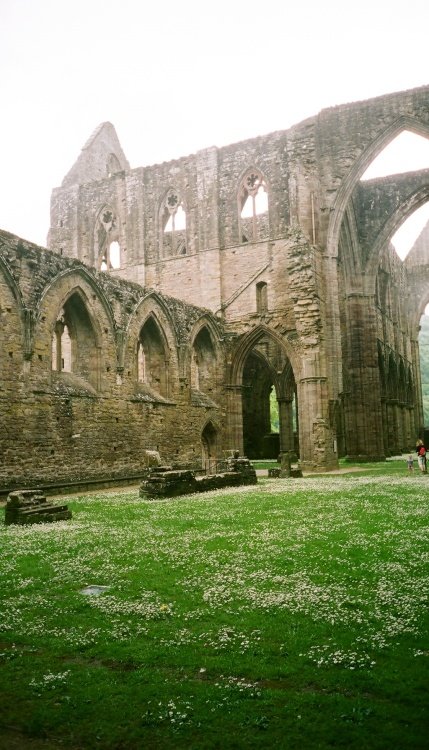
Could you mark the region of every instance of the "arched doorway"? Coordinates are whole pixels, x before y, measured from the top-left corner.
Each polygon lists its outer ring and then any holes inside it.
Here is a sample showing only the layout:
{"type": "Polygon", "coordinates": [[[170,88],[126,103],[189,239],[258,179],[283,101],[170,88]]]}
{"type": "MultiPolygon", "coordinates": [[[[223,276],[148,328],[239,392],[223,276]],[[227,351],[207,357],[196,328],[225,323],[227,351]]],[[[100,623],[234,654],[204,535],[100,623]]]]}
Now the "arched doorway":
{"type": "Polygon", "coordinates": [[[297,430],[297,389],[293,370],[283,342],[269,330],[261,326],[241,342],[233,367],[234,386],[230,390],[231,407],[230,412],[230,447],[238,449],[251,459],[277,459],[280,453],[287,452],[296,453],[298,449],[297,430]]]}
{"type": "Polygon", "coordinates": [[[202,456],[202,465],[206,472],[207,473],[214,473],[216,470],[218,448],[217,444],[218,434],[214,424],[210,421],[205,426],[202,432],[201,438],[202,456]]]}

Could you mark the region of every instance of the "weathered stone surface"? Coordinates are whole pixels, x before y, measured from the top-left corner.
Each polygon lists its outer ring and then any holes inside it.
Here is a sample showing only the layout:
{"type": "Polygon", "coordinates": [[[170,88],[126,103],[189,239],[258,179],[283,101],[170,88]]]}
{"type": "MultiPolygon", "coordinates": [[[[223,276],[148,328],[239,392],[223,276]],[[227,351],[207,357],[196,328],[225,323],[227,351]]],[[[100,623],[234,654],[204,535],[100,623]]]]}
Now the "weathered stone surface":
{"type": "Polygon", "coordinates": [[[73,515],[66,505],[62,505],[54,504],[46,498],[40,490],[37,489],[33,490],[20,490],[9,493],[6,504],[5,515],[5,525],[17,524],[20,525],[50,522],[70,519],[73,515]]]}
{"type": "Polygon", "coordinates": [[[197,477],[192,470],[173,470],[168,467],[158,467],[151,470],[141,485],[139,493],[141,497],[151,499],[166,497],[172,497],[203,492],[233,486],[239,486],[258,483],[256,473],[248,459],[243,457],[231,459],[228,470],[224,473],[201,476],[197,477]]]}
{"type": "Polygon", "coordinates": [[[0,491],[35,483],[119,480],[143,473],[144,450],[157,450],[168,465],[199,463],[202,469],[236,447],[251,458],[263,458],[265,450],[298,454],[303,470],[336,468],[339,455],[372,460],[409,448],[423,428],[418,345],[419,318],[427,302],[429,283],[429,230],[402,264],[389,242],[398,226],[429,197],[428,170],[364,183],[359,179],[373,158],[403,129],[429,135],[429,90],[428,86],[329,109],[289,129],[221,148],[212,147],[169,162],[130,170],[111,123],[104,123],[92,135],[61,185],[52,192],[49,251],[0,231],[0,452],[0,491]],[[272,438],[269,397],[274,388],[280,417],[278,442],[272,438]],[[266,209],[246,215],[242,209],[265,195],[266,209]],[[175,228],[178,207],[185,215],[185,223],[175,228]]]}

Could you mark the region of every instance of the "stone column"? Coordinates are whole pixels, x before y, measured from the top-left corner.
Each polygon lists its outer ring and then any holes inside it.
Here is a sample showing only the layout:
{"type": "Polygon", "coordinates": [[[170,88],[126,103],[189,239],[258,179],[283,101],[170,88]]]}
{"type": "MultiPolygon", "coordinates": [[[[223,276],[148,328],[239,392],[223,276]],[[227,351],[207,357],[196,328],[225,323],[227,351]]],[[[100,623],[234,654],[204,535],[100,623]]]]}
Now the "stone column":
{"type": "Polygon", "coordinates": [[[382,437],[384,449],[385,454],[387,455],[388,448],[389,444],[389,420],[388,415],[389,409],[388,404],[386,398],[382,398],[381,401],[382,425],[382,437]]]}
{"type": "Polygon", "coordinates": [[[350,294],[346,302],[348,306],[347,315],[347,337],[345,366],[348,384],[346,397],[344,403],[347,456],[354,460],[382,460],[386,457],[383,442],[383,430],[380,381],[378,361],[374,299],[373,295],[367,296],[360,292],[350,294]]]}
{"type": "Polygon", "coordinates": [[[406,406],[405,413],[405,423],[404,446],[407,451],[411,450],[414,446],[413,419],[413,414],[412,409],[406,406]]]}
{"type": "Polygon", "coordinates": [[[419,344],[418,339],[411,341],[413,371],[414,389],[414,427],[413,444],[419,436],[423,438],[424,428],[424,421],[422,397],[421,375],[420,368],[420,361],[419,344]]]}
{"type": "Polygon", "coordinates": [[[227,386],[227,419],[226,442],[225,449],[239,450],[241,455],[243,455],[243,421],[242,398],[242,385],[227,386]]]}
{"type": "Polygon", "coordinates": [[[307,376],[302,378],[298,384],[300,452],[301,467],[305,470],[315,470],[322,471],[337,468],[338,464],[335,435],[329,420],[329,402],[327,381],[326,377],[307,376]]]}
{"type": "Polygon", "coordinates": [[[280,453],[289,452],[293,452],[294,448],[293,425],[293,413],[292,409],[293,403],[292,399],[282,398],[278,398],[279,422],[279,447],[280,453]]]}
{"type": "Polygon", "coordinates": [[[63,368],[62,365],[62,337],[64,330],[64,324],[62,321],[58,320],[55,325],[56,354],[55,368],[57,372],[61,372],[63,368]]]}

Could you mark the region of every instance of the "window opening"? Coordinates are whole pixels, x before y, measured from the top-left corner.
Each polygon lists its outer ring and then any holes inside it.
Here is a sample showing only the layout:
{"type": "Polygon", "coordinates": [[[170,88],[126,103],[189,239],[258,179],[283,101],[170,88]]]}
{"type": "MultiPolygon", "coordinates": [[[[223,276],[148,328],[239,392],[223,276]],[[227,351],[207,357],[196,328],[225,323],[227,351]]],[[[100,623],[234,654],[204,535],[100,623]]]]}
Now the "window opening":
{"type": "MultiPolygon", "coordinates": [[[[166,232],[178,230],[182,230],[186,228],[186,214],[182,206],[180,203],[177,207],[176,211],[171,212],[168,220],[164,230],[166,232]]],[[[173,197],[177,200],[177,196],[173,197]]]]}
{"type": "Polygon", "coordinates": [[[138,351],[137,355],[138,363],[138,381],[142,383],[146,382],[146,372],[145,355],[142,343],[139,340],[138,345],[138,351]]]}
{"type": "Polygon", "coordinates": [[[261,174],[254,169],[245,175],[242,181],[239,193],[240,235],[244,243],[251,239],[255,241],[259,238],[268,236],[268,196],[266,183],[261,174]]]}
{"type": "Polygon", "coordinates": [[[394,246],[397,253],[402,260],[404,260],[414,245],[419,239],[421,235],[425,234],[426,242],[429,235],[429,202],[412,213],[399,228],[392,237],[391,241],[394,246]]]}
{"type": "Polygon", "coordinates": [[[96,255],[98,267],[101,271],[107,271],[120,268],[121,260],[121,251],[118,238],[117,220],[110,208],[105,208],[100,214],[97,222],[96,239],[96,255]]]}
{"type": "Polygon", "coordinates": [[[109,256],[111,267],[114,269],[120,269],[120,247],[118,241],[114,241],[110,243],[109,252],[109,256]]]}
{"type": "Polygon", "coordinates": [[[216,370],[216,356],[211,337],[207,328],[203,327],[199,332],[194,342],[193,346],[191,362],[191,388],[205,393],[213,391],[215,386],[216,370]]]}
{"type": "Polygon", "coordinates": [[[167,256],[171,255],[182,255],[186,254],[186,213],[180,196],[178,192],[174,190],[170,190],[165,199],[163,206],[163,215],[162,219],[163,235],[163,241],[162,241],[164,252],[167,256]]]}
{"type": "Polygon", "coordinates": [[[110,177],[114,174],[120,171],[121,171],[121,166],[119,161],[116,155],[112,153],[109,156],[108,161],[106,166],[107,176],[110,177]]]}
{"type": "Polygon", "coordinates": [[[364,181],[396,174],[401,174],[406,172],[420,170],[429,168],[429,139],[406,130],[405,130],[390,142],[371,163],[360,179],[364,181]]]}
{"type": "Polygon", "coordinates": [[[52,342],[52,369],[58,372],[71,372],[72,368],[72,343],[68,328],[64,319],[64,310],[62,310],[56,322],[52,342]]]}
{"type": "MultiPolygon", "coordinates": [[[[268,211],[268,197],[266,192],[264,183],[263,182],[258,185],[257,192],[249,192],[246,199],[241,212],[241,218],[247,218],[259,215],[268,211]]],[[[252,175],[249,179],[254,179],[256,175],[252,175]]]]}
{"type": "MultiPolygon", "coordinates": [[[[405,129],[394,138],[372,162],[360,179],[364,181],[418,170],[429,169],[429,139],[405,129]]],[[[429,203],[418,209],[410,215],[393,236],[391,240],[399,257],[404,260],[410,250],[429,221],[429,203]]]]}
{"type": "Polygon", "coordinates": [[[145,385],[164,396],[168,395],[168,363],[163,338],[160,330],[154,319],[150,317],[143,326],[140,332],[137,348],[137,381],[145,385]]]}
{"type": "Polygon", "coordinates": [[[266,282],[258,282],[256,285],[256,308],[258,313],[265,313],[268,309],[268,286],[266,282]]]}
{"type": "Polygon", "coordinates": [[[97,390],[100,386],[100,370],[99,353],[95,331],[87,309],[79,293],[74,293],[68,298],[56,319],[52,334],[52,342],[51,347],[52,357],[51,364],[52,370],[58,373],[73,373],[73,375],[86,381],[97,390]]]}

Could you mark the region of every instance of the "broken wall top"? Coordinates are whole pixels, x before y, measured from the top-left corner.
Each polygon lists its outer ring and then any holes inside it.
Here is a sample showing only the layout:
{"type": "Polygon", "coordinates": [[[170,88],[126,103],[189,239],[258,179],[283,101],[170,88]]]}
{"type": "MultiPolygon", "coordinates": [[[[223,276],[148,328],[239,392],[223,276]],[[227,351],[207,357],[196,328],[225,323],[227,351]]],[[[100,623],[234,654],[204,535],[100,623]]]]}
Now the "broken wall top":
{"type": "Polygon", "coordinates": [[[76,162],[64,178],[61,187],[67,187],[103,179],[123,170],[129,170],[130,166],[119,142],[114,126],[109,122],[104,122],[96,129],[84,146],[76,162]]]}

